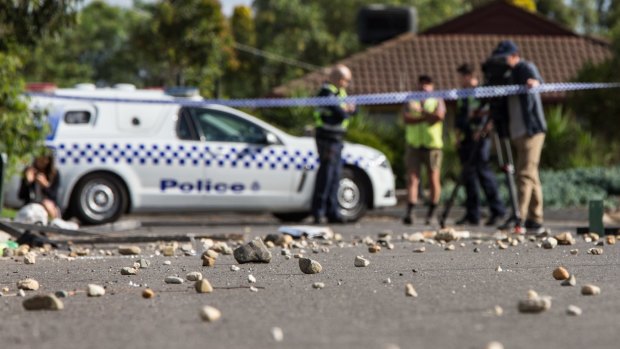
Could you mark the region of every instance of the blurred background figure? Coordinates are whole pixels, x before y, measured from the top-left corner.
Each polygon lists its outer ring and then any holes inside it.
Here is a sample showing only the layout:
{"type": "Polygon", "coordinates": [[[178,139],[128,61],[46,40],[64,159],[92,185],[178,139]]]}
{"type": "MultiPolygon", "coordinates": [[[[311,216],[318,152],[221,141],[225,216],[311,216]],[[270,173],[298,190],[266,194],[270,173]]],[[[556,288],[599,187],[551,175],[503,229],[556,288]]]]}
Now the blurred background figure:
{"type": "Polygon", "coordinates": [[[54,219],[60,217],[60,211],[57,201],[57,197],[60,181],[60,177],[56,169],[53,155],[47,154],[35,158],[32,164],[24,170],[19,193],[19,198],[27,204],[36,203],[41,204],[47,212],[50,218],[54,219]]]}

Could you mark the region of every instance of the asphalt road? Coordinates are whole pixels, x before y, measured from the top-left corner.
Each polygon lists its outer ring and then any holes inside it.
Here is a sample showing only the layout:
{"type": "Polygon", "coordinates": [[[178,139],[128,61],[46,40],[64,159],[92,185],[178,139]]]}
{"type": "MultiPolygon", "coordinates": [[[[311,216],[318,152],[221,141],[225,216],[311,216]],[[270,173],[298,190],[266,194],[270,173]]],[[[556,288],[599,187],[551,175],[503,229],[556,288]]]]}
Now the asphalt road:
{"type": "MultiPolygon", "coordinates": [[[[134,276],[121,276],[120,269],[133,263],[139,257],[100,256],[98,249],[115,249],[116,245],[107,244],[91,246],[93,256],[68,261],[40,255],[35,265],[27,265],[9,258],[0,259],[0,287],[8,287],[15,294],[15,282],[31,276],[41,283],[40,291],[28,291],[27,295],[77,289],[76,295],[64,299],[65,310],[57,311],[27,311],[21,306],[24,298],[7,295],[0,298],[0,348],[7,348],[320,348],[483,348],[492,340],[502,342],[506,348],[618,348],[620,316],[620,245],[605,245],[602,256],[585,253],[593,245],[578,238],[576,245],[544,250],[531,241],[501,251],[490,240],[475,246],[472,240],[458,241],[454,251],[447,251],[437,244],[414,243],[397,239],[401,234],[430,229],[422,226],[404,227],[389,212],[367,218],[359,223],[332,227],[347,243],[345,247],[329,246],[330,252],[314,254],[306,247],[306,255],[322,263],[323,272],[313,275],[301,274],[297,259],[286,260],[278,248],[272,249],[273,258],[270,264],[244,264],[239,271],[231,271],[230,266],[236,263],[232,256],[219,256],[215,267],[202,267],[198,256],[163,257],[154,255],[153,244],[142,244],[144,257],[153,263],[134,276]],[[520,314],[516,303],[531,289],[553,298],[551,309],[541,314],[520,314]],[[164,277],[174,275],[184,276],[190,271],[201,271],[216,289],[211,294],[197,294],[189,282],[179,285],[164,284],[164,277]],[[363,244],[350,245],[356,238],[373,237],[385,229],[393,231],[395,248],[371,255],[363,244]],[[554,267],[564,265],[577,279],[577,287],[562,287],[551,275],[554,267]],[[198,312],[205,304],[221,309],[222,319],[213,323],[202,322],[198,312]],[[100,298],[88,298],[83,291],[90,282],[106,286],[106,295],[100,298]],[[586,282],[602,287],[601,296],[581,296],[580,289],[586,282]],[[371,261],[366,269],[352,266],[356,255],[363,255],[371,261]],[[584,314],[577,317],[565,315],[570,304],[579,306],[584,314]],[[405,296],[405,283],[413,283],[419,296],[415,298],[405,296]],[[146,285],[156,292],[155,299],[143,299],[140,294],[146,285]],[[282,328],[283,342],[276,342],[270,333],[273,327],[282,328]],[[258,292],[249,291],[248,274],[256,276],[258,292]],[[312,289],[313,282],[325,282],[325,289],[312,289]],[[426,253],[413,253],[414,248],[426,246],[426,253]],[[495,305],[504,309],[501,316],[494,314],[495,305]],[[573,248],[579,249],[577,256],[569,253],[573,248]]],[[[124,234],[215,234],[242,233],[247,239],[276,232],[280,224],[266,215],[194,215],[190,216],[132,216],[145,222],[144,227],[124,234]]],[[[554,232],[574,227],[584,222],[575,219],[548,221],[554,232]]],[[[471,232],[482,232],[489,238],[494,230],[481,227],[468,227],[471,232]]]]}

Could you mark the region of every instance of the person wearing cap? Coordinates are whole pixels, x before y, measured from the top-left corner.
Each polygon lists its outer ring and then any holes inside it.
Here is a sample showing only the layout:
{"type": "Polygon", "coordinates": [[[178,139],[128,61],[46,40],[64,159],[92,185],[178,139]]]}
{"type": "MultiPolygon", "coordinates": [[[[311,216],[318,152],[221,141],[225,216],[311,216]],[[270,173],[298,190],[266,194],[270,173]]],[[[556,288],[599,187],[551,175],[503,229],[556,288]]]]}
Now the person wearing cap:
{"type": "MultiPolygon", "coordinates": [[[[337,196],[342,168],[342,155],[343,143],[350,116],[357,110],[354,105],[345,103],[341,104],[321,107],[315,111],[315,137],[319,159],[319,169],[317,174],[311,210],[315,224],[320,224],[325,217],[331,223],[344,223],[345,219],[340,213],[337,196]]],[[[345,89],[351,81],[352,77],[350,69],[344,65],[339,64],[332,69],[329,75],[329,80],[323,84],[318,94],[319,97],[332,97],[345,98],[347,94],[345,89]]]]}
{"type": "MultiPolygon", "coordinates": [[[[510,139],[516,154],[516,162],[515,166],[520,217],[525,220],[525,228],[537,231],[543,230],[543,196],[538,167],[547,129],[540,93],[528,93],[507,97],[508,111],[508,124],[510,139]]],[[[505,57],[506,63],[511,68],[511,84],[526,85],[529,89],[539,86],[543,81],[538,69],[534,64],[521,58],[518,46],[512,41],[507,40],[500,42],[493,53],[496,56],[505,57]]]]}
{"type": "MultiPolygon", "coordinates": [[[[484,224],[488,226],[495,225],[504,215],[506,210],[499,196],[498,186],[494,172],[489,168],[491,143],[489,138],[484,136],[492,130],[492,123],[484,123],[488,115],[488,105],[483,109],[479,100],[471,96],[457,100],[456,114],[457,148],[462,167],[462,178],[466,191],[466,214],[455,223],[459,225],[466,224],[478,225],[480,220],[480,203],[479,186],[481,186],[489,204],[490,217],[484,224]]],[[[457,70],[461,79],[461,87],[466,89],[478,87],[478,80],[475,76],[473,66],[466,63],[459,66],[457,70]]]]}
{"type": "MultiPolygon", "coordinates": [[[[402,222],[407,225],[413,224],[413,212],[418,200],[418,189],[420,181],[420,175],[422,164],[427,168],[430,185],[430,200],[428,212],[426,218],[426,224],[430,224],[432,216],[440,198],[441,188],[440,176],[443,142],[443,122],[445,117],[446,109],[444,101],[438,98],[427,98],[421,101],[410,101],[405,105],[403,114],[406,131],[406,142],[405,163],[407,170],[407,179],[408,199],[406,211],[402,222]]],[[[434,86],[431,77],[427,75],[421,75],[418,80],[419,90],[426,92],[433,92],[434,86]]]]}

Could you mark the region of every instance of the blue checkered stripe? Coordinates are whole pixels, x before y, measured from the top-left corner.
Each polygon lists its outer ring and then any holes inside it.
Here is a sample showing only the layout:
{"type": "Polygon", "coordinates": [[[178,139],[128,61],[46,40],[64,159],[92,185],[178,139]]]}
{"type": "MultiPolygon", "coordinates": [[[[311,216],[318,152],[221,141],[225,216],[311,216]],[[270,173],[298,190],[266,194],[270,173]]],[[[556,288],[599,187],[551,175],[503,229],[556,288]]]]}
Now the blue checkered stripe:
{"type": "MultiPolygon", "coordinates": [[[[208,167],[286,170],[314,170],[318,168],[318,154],[312,150],[297,150],[243,146],[176,145],[166,144],[143,144],[114,142],[116,143],[60,143],[51,147],[55,149],[57,160],[60,165],[101,164],[113,165],[118,164],[145,166],[204,166],[208,167]]],[[[368,160],[360,156],[344,153],[342,163],[363,167],[368,166],[368,160]]]]}

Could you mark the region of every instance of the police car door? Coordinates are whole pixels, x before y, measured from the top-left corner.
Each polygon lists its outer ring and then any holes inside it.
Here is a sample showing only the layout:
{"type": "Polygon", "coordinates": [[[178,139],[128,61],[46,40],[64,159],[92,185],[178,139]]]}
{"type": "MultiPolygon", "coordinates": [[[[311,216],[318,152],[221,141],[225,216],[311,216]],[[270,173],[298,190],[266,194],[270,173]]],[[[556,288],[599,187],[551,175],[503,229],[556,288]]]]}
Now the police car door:
{"type": "Polygon", "coordinates": [[[213,108],[187,108],[193,119],[204,141],[201,153],[204,159],[206,177],[202,181],[201,189],[204,194],[205,206],[221,209],[248,210],[259,210],[285,207],[289,206],[291,180],[293,171],[285,171],[278,162],[276,154],[281,154],[284,146],[271,134],[255,123],[239,115],[213,108]]]}

